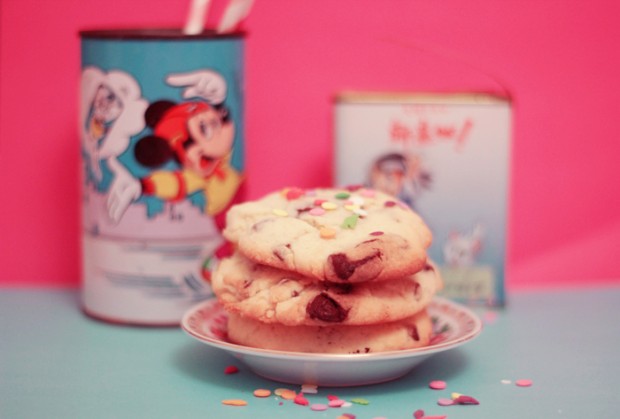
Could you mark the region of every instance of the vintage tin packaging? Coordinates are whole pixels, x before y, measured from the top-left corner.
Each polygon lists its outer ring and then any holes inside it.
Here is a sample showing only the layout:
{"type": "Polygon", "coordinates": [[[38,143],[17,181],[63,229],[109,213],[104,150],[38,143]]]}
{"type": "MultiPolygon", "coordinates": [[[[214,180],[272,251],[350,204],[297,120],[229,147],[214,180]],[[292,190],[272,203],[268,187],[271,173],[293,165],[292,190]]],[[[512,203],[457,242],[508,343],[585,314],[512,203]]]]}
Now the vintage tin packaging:
{"type": "Polygon", "coordinates": [[[508,237],[508,211],[512,109],[510,98],[481,92],[358,92],[341,92],[334,100],[335,174],[334,182],[338,185],[366,184],[394,195],[420,213],[433,232],[433,240],[428,255],[440,268],[444,282],[443,296],[469,304],[501,306],[506,302],[505,274],[508,237]]]}
{"type": "Polygon", "coordinates": [[[226,209],[240,198],[244,173],[244,67],[244,34],[219,35],[209,32],[188,36],[175,29],[129,29],[125,30],[88,30],[80,32],[81,56],[79,123],[82,164],[82,301],[85,312],[95,317],[115,322],[146,325],[176,325],[189,306],[212,295],[208,280],[210,269],[226,246],[221,234],[226,209]]]}

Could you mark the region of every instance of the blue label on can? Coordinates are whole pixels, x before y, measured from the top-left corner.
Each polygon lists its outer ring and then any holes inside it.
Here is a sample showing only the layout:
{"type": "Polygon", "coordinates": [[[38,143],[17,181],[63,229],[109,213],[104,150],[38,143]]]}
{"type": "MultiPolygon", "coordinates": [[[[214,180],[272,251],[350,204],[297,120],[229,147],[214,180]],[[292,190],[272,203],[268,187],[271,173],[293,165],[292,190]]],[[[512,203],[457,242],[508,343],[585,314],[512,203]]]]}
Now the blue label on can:
{"type": "Polygon", "coordinates": [[[171,239],[219,237],[223,214],[238,196],[243,177],[244,164],[243,69],[243,42],[242,38],[228,37],[208,39],[117,39],[83,38],[80,98],[80,128],[83,168],[84,230],[92,235],[115,238],[144,239],[171,239]]]}

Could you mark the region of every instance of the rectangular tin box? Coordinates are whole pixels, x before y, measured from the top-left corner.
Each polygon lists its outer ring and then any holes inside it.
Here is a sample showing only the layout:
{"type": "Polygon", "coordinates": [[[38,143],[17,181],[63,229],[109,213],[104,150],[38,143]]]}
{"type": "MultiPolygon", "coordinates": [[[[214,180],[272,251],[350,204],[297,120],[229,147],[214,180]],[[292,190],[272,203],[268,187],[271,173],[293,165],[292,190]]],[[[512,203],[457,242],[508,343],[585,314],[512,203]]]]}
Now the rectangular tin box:
{"type": "Polygon", "coordinates": [[[505,301],[505,283],[511,132],[511,101],[507,98],[481,93],[387,93],[348,92],[337,95],[334,104],[335,168],[334,185],[364,184],[392,193],[421,214],[433,232],[433,241],[428,254],[440,267],[445,285],[442,295],[469,304],[503,305],[505,301]]]}

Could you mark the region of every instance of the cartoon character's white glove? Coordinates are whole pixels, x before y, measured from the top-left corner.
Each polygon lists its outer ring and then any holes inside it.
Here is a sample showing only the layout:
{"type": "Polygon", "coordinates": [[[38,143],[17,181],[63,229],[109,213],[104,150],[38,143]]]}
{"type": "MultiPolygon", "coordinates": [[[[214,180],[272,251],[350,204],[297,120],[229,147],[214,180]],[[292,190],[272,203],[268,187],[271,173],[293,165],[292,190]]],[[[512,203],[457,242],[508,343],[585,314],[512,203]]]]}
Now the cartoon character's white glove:
{"type": "Polygon", "coordinates": [[[115,176],[108,193],[107,204],[108,215],[114,223],[118,223],[121,218],[131,203],[139,198],[142,193],[142,189],[140,181],[135,178],[114,159],[110,159],[109,163],[115,173],[115,176]]]}
{"type": "Polygon", "coordinates": [[[169,85],[177,87],[185,87],[182,98],[189,99],[197,97],[205,100],[209,103],[214,105],[221,104],[225,100],[227,92],[227,87],[225,79],[219,73],[209,70],[202,70],[193,72],[172,74],[167,77],[166,81],[169,85]]]}

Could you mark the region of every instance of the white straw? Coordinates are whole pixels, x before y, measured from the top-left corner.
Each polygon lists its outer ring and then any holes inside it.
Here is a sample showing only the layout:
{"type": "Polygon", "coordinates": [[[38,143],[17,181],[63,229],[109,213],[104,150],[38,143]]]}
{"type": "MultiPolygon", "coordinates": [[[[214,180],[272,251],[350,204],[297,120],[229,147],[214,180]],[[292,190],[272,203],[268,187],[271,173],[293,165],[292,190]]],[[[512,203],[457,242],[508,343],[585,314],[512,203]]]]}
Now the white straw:
{"type": "Polygon", "coordinates": [[[228,6],[224,12],[217,28],[217,33],[227,33],[236,29],[241,21],[247,17],[253,4],[253,0],[230,0],[228,6]]]}
{"type": "Polygon", "coordinates": [[[210,0],[192,0],[188,17],[186,24],[183,30],[184,34],[191,35],[199,34],[203,31],[210,2],[210,0]]]}

